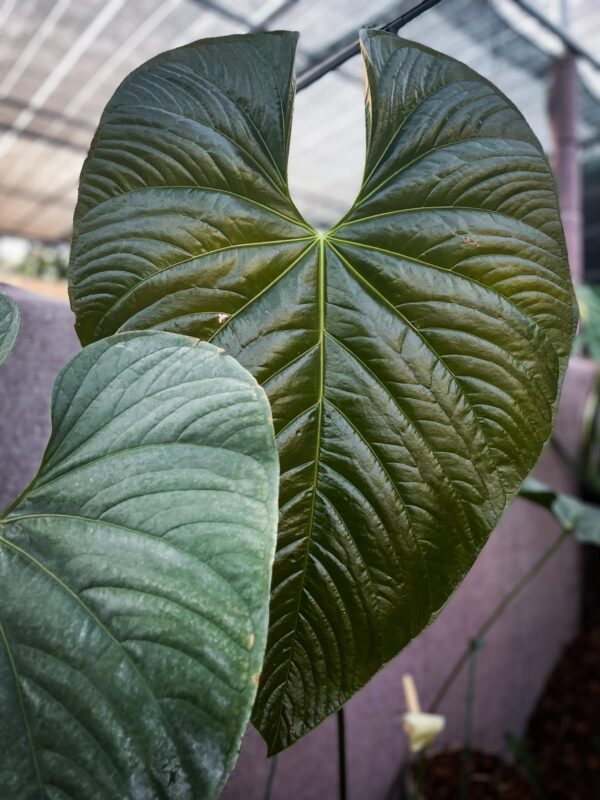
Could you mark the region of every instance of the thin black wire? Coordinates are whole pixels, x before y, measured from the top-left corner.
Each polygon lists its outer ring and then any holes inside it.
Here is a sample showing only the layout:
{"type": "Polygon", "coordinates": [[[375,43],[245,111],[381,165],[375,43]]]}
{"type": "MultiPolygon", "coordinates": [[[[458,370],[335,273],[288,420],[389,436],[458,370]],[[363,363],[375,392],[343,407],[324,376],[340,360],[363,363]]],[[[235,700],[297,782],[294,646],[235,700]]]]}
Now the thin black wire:
{"type": "MultiPolygon", "coordinates": [[[[321,62],[309,68],[300,74],[297,81],[296,91],[300,91],[318,80],[331,71],[336,69],[352,57],[360,53],[360,43],[358,39],[327,57],[321,62]]],[[[423,13],[441,2],[441,0],[424,0],[418,5],[386,24],[372,27],[377,30],[387,31],[395,33],[402,27],[423,13]]]]}
{"type": "Polygon", "coordinates": [[[271,795],[273,784],[275,777],[277,769],[278,763],[278,755],[274,755],[269,761],[269,771],[265,788],[263,798],[263,800],[271,800],[271,795]]]}
{"type": "Polygon", "coordinates": [[[345,718],[344,713],[344,706],[337,711],[338,733],[338,753],[339,775],[339,796],[340,800],[347,800],[347,781],[346,758],[345,718]]]}

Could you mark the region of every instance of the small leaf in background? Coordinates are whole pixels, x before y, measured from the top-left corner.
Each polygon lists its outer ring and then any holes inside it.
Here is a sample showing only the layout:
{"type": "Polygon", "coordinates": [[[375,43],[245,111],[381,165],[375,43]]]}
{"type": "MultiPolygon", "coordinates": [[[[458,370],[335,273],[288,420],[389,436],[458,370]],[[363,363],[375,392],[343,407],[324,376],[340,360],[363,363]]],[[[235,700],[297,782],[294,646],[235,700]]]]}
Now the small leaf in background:
{"type": "Polygon", "coordinates": [[[303,220],[290,197],[286,171],[292,113],[295,34],[281,32],[209,39],[160,55],[130,74],[107,105],[82,173],[70,267],[70,291],[80,337],[85,344],[120,330],[155,328],[207,338],[240,361],[263,386],[271,402],[281,464],[280,519],[266,659],[253,718],[273,754],[297,740],[338,708],[431,621],[472,565],[486,539],[536,461],[551,431],[574,328],[574,302],[553,179],[541,146],[518,111],[493,85],[459,62],[388,33],[365,30],[361,39],[368,80],[366,167],[363,185],[350,211],[337,226],[321,234],[303,220]]]}
{"type": "Polygon", "coordinates": [[[83,350],[63,369],[54,386],[51,437],[38,476],[0,520],[0,703],[2,708],[0,798],[158,799],[203,800],[217,796],[236,757],[255,696],[266,641],[270,576],[276,536],[278,467],[268,401],[250,374],[212,346],[166,332],[116,335],[83,350]]]}
{"type": "Polygon", "coordinates": [[[585,347],[590,357],[596,361],[600,362],[600,287],[582,284],[576,287],[577,298],[579,307],[581,322],[581,330],[578,338],[579,338],[585,347]]]}
{"type": "Polygon", "coordinates": [[[590,503],[586,503],[578,499],[556,491],[550,487],[534,478],[527,478],[524,482],[519,493],[521,497],[549,510],[564,530],[571,531],[576,539],[583,543],[600,545],[600,507],[590,503]]]}
{"type": "Polygon", "coordinates": [[[20,322],[20,315],[17,307],[6,295],[0,294],[0,365],[4,362],[12,350],[19,330],[20,322]]]}

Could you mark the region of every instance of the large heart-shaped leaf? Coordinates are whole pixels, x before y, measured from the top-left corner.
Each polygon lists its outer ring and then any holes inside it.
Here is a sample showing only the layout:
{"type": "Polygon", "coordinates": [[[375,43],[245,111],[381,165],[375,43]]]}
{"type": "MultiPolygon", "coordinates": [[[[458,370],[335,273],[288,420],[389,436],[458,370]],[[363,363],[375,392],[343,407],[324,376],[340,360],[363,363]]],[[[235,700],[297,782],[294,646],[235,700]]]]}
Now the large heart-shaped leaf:
{"type": "Polygon", "coordinates": [[[86,348],[65,367],[55,384],[52,409],[53,433],[37,478],[0,519],[0,751],[0,796],[9,800],[84,798],[88,800],[196,800],[216,797],[233,762],[252,708],[266,641],[270,574],[276,539],[278,466],[268,402],[252,376],[214,347],[173,333],[121,334],[86,348]]]}
{"type": "Polygon", "coordinates": [[[207,40],[161,55],[135,71],[116,92],[105,111],[82,174],[70,274],[79,334],[85,343],[118,330],[152,327],[191,333],[219,344],[249,368],[266,390],[272,405],[282,468],[280,522],[266,661],[254,717],[272,753],[291,743],[338,707],[432,619],[472,564],[482,545],[538,456],[550,430],[574,326],[574,305],[553,181],[540,146],[520,114],[496,88],[462,64],[390,34],[367,31],[362,39],[368,79],[366,168],[362,188],[349,214],[333,229],[321,235],[303,221],[287,194],[286,167],[292,105],[295,34],[278,33],[207,40]]]}

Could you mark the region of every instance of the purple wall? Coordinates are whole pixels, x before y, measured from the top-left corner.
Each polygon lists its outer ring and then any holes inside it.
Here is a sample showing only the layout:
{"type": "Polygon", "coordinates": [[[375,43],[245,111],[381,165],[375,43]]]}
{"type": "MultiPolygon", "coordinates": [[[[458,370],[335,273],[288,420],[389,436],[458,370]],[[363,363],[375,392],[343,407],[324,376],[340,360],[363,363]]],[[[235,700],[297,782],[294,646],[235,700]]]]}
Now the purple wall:
{"type": "MultiPolygon", "coordinates": [[[[475,566],[434,623],[348,703],[346,719],[349,769],[349,800],[383,800],[389,796],[405,745],[400,718],[404,709],[400,675],[407,670],[414,674],[425,710],[454,660],[487,614],[534,561],[557,533],[557,527],[546,513],[519,499],[501,521],[475,566]]],[[[502,750],[505,732],[521,733],[531,710],[561,649],[576,634],[579,600],[579,566],[576,546],[569,541],[490,633],[478,659],[473,741],[485,749],[502,750]]],[[[78,348],[68,304],[6,288],[22,310],[22,330],[14,351],[0,371],[0,437],[4,454],[0,466],[0,500],[6,505],[35,474],[49,431],[48,407],[52,382],[58,370],[78,348]]],[[[335,719],[331,719],[280,756],[272,800],[328,800],[337,796],[337,747],[335,719]]],[[[263,742],[254,730],[248,731],[240,759],[223,795],[225,800],[261,800],[268,770],[263,742]]],[[[583,403],[594,373],[588,363],[577,358],[571,364],[563,395],[557,435],[572,450],[576,445],[583,403]]],[[[464,675],[447,697],[440,711],[448,716],[445,743],[460,743],[464,724],[464,675]]],[[[535,473],[558,488],[574,489],[572,478],[549,447],[535,473]]]]}
{"type": "Polygon", "coordinates": [[[21,326],[14,349],[5,363],[0,368],[0,437],[2,457],[0,464],[0,505],[3,509],[26,486],[36,473],[50,432],[49,408],[52,385],[59,370],[78,350],[79,346],[73,327],[73,318],[67,303],[0,284],[0,291],[13,299],[21,311],[21,326]]]}

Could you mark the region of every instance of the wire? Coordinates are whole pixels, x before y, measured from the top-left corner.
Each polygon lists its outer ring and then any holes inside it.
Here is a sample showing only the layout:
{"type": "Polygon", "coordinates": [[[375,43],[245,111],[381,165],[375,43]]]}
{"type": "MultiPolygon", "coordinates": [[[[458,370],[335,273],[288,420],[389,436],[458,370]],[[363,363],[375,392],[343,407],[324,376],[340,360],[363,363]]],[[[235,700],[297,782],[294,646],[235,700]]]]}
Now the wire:
{"type": "MultiPolygon", "coordinates": [[[[300,74],[297,83],[296,90],[301,91],[309,86],[331,71],[337,68],[360,52],[360,42],[357,38],[355,41],[332,54],[300,74]]],[[[374,26],[374,30],[380,30],[394,33],[420,15],[441,2],[441,0],[424,0],[418,5],[386,24],[374,26]]]]}
{"type": "Polygon", "coordinates": [[[345,718],[343,705],[337,712],[338,732],[338,759],[339,781],[339,800],[347,800],[347,777],[346,754],[345,718]]]}

